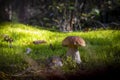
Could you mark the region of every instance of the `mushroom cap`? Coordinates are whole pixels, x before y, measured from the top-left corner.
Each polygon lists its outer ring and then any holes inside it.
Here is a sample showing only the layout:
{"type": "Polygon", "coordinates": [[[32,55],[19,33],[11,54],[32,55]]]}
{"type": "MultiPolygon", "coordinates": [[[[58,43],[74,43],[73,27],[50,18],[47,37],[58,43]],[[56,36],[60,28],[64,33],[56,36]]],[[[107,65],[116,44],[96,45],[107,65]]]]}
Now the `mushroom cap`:
{"type": "Polygon", "coordinates": [[[78,36],[70,36],[66,37],[62,42],[62,45],[66,47],[76,48],[80,46],[86,46],[86,44],[84,40],[82,40],[84,39],[78,36]]]}

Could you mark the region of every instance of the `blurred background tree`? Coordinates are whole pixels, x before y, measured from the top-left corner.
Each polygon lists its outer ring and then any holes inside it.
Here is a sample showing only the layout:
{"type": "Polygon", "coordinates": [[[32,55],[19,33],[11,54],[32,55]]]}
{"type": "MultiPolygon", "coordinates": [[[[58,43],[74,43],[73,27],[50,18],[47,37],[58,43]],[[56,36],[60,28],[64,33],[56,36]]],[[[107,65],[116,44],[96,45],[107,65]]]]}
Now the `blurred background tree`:
{"type": "Polygon", "coordinates": [[[61,31],[71,31],[80,30],[88,26],[84,26],[83,28],[83,25],[87,19],[92,18],[104,24],[104,25],[108,25],[110,23],[114,22],[118,24],[119,24],[120,18],[120,0],[83,0],[6,0],[0,0],[0,22],[10,21],[13,22],[19,22],[32,25],[40,25],[38,26],[53,28],[58,29],[61,31]]]}

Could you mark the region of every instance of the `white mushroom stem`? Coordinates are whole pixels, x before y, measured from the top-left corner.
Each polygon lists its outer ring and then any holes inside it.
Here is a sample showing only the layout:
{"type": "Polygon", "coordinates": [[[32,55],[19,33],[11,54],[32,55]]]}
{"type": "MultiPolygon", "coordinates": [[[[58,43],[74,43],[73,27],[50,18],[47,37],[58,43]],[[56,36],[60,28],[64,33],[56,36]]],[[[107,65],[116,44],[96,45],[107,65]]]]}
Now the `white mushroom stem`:
{"type": "Polygon", "coordinates": [[[68,48],[67,54],[66,55],[70,57],[72,57],[72,59],[76,61],[76,63],[80,64],[82,62],[80,56],[79,50],[75,48],[68,48]]]}

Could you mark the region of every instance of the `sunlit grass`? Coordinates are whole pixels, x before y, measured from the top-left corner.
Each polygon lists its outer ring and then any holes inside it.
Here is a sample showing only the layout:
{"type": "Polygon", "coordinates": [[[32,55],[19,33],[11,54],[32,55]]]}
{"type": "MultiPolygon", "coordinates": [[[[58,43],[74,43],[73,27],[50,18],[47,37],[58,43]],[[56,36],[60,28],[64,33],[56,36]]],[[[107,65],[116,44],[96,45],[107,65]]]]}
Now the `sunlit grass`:
{"type": "Polygon", "coordinates": [[[120,31],[116,30],[102,30],[86,32],[71,32],[67,33],[59,32],[53,32],[42,28],[38,26],[32,26],[15,23],[5,23],[0,25],[0,64],[10,65],[11,64],[24,64],[24,60],[22,59],[26,52],[27,47],[32,49],[32,52],[29,54],[27,55],[34,59],[41,59],[43,60],[51,56],[56,55],[61,56],[65,56],[67,49],[67,48],[62,46],[61,43],[64,38],[68,36],[79,36],[83,38],[86,42],[87,46],[85,47],[80,47],[79,49],[81,56],[83,62],[90,66],[97,65],[104,65],[112,63],[116,61],[117,60],[120,64],[120,53],[119,55],[120,49],[120,31]],[[5,34],[9,35],[14,40],[12,44],[12,48],[9,47],[9,43],[3,41],[3,35],[5,35],[5,34]],[[45,40],[47,43],[36,45],[35,46],[32,42],[35,40],[45,40]],[[49,44],[52,44],[54,48],[54,52],[50,47],[49,44]]]}

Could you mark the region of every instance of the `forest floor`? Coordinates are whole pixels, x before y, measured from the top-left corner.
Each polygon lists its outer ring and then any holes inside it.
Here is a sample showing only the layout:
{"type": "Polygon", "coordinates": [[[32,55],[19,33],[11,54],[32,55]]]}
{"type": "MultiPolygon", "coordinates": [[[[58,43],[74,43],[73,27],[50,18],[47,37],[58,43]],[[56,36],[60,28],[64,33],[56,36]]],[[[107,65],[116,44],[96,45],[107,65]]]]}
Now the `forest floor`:
{"type": "Polygon", "coordinates": [[[4,24],[0,24],[0,80],[58,80],[70,80],[68,79],[76,80],[83,79],[81,80],[93,79],[97,80],[106,79],[114,79],[119,78],[120,66],[120,38],[120,31],[118,30],[100,30],[84,32],[83,31],[71,32],[66,32],[51,31],[50,29],[46,29],[38,26],[32,26],[16,23],[2,23],[4,24]],[[67,48],[62,46],[62,40],[68,36],[79,36],[83,38],[86,42],[86,47],[80,47],[79,49],[82,61],[82,64],[78,65],[77,65],[70,60],[66,61],[65,57],[67,49],[67,48]],[[60,56],[63,60],[63,67],[61,68],[49,69],[50,68],[45,66],[46,62],[43,62],[47,59],[52,56],[60,56]],[[45,43],[41,44],[35,44],[32,42],[37,40],[41,40],[45,43]],[[30,48],[30,52],[25,51],[30,48]],[[9,36],[5,39],[4,38],[5,36],[9,36]],[[53,46],[51,48],[50,44],[51,45],[53,46]],[[43,63],[45,64],[43,66],[42,62],[43,63]]]}

